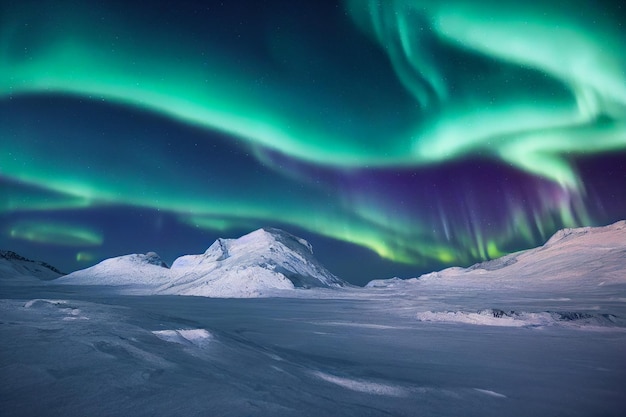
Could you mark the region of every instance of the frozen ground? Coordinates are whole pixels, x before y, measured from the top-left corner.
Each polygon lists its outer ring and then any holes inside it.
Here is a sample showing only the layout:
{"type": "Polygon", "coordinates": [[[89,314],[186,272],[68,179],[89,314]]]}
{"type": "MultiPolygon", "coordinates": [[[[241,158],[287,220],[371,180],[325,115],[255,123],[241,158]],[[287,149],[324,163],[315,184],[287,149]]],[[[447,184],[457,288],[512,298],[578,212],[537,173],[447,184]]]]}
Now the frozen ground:
{"type": "Polygon", "coordinates": [[[626,286],[605,284],[587,292],[543,292],[469,291],[453,288],[446,292],[426,282],[394,288],[351,289],[318,294],[323,298],[212,299],[203,297],[119,295],[101,287],[56,285],[29,281],[22,285],[0,285],[0,416],[10,416],[462,416],[623,416],[626,409],[626,286]]]}

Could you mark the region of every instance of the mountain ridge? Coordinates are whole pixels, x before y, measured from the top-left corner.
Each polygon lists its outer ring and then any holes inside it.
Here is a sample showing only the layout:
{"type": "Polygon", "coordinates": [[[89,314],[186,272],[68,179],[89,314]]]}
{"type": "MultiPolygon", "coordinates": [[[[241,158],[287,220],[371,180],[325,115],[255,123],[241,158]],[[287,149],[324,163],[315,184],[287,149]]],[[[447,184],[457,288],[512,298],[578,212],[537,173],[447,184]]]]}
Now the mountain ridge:
{"type": "MultiPolygon", "coordinates": [[[[63,276],[62,272],[47,263],[30,260],[12,251],[0,251],[0,277],[12,277],[29,276],[62,284],[95,285],[134,287],[142,293],[159,294],[197,295],[213,297],[250,297],[265,296],[275,291],[312,288],[339,288],[352,286],[331,273],[314,258],[312,246],[307,241],[279,229],[262,228],[235,239],[218,238],[203,254],[180,256],[169,267],[155,252],[125,255],[107,259],[91,267],[63,276]]],[[[601,285],[626,282],[626,219],[609,225],[597,227],[568,228],[557,231],[541,246],[513,253],[464,268],[452,267],[404,280],[397,278],[373,280],[365,286],[397,288],[428,282],[433,284],[488,288],[499,284],[517,288],[530,283],[540,285],[561,280],[564,285],[601,285]]]]}
{"type": "Polygon", "coordinates": [[[235,239],[218,238],[204,253],[197,255],[185,255],[176,259],[169,268],[154,252],[126,255],[105,260],[89,268],[74,272],[58,280],[58,284],[70,284],[126,286],[143,286],[145,291],[158,294],[195,295],[215,297],[251,297],[262,296],[274,290],[292,290],[298,288],[336,288],[348,286],[346,282],[336,277],[314,258],[312,246],[307,241],[279,229],[262,228],[235,239]]]}
{"type": "Polygon", "coordinates": [[[55,267],[45,262],[41,261],[32,260],[9,250],[0,250],[0,275],[5,276],[13,275],[17,276],[24,275],[31,276],[43,280],[52,280],[64,275],[64,273],[55,267]]]}

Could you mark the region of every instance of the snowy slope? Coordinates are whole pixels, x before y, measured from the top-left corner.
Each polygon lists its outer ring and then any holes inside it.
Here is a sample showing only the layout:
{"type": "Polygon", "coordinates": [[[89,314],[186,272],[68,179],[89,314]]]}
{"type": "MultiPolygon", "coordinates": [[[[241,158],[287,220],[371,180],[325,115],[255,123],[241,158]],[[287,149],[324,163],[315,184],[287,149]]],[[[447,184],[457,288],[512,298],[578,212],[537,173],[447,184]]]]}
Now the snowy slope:
{"type": "Polygon", "coordinates": [[[105,260],[94,266],[74,272],[58,279],[54,282],[64,284],[97,285],[125,285],[132,286],[137,285],[153,287],[159,286],[170,279],[169,270],[166,265],[155,252],[150,252],[146,254],[134,254],[122,256],[105,260]]]}
{"type": "Polygon", "coordinates": [[[363,298],[371,297],[391,298],[396,300],[391,310],[396,314],[423,322],[447,325],[535,328],[563,328],[605,331],[624,328],[626,321],[623,311],[626,301],[626,221],[621,221],[605,227],[589,227],[560,230],[541,247],[506,255],[497,259],[480,263],[467,268],[454,267],[408,280],[391,279],[371,281],[363,291],[363,298]]]}
{"type": "Polygon", "coordinates": [[[43,280],[51,280],[59,277],[64,274],[54,267],[44,262],[30,260],[12,251],[4,251],[0,250],[0,278],[34,277],[43,280]]]}
{"type": "Polygon", "coordinates": [[[419,278],[401,282],[397,280],[376,280],[369,283],[368,287],[373,288],[424,285],[441,285],[450,288],[490,288],[540,290],[558,285],[562,290],[602,286],[612,284],[626,284],[626,221],[620,221],[611,225],[600,227],[587,227],[572,229],[564,229],[557,232],[541,247],[519,252],[464,268],[455,267],[423,275],[419,278]]]}
{"type": "Polygon", "coordinates": [[[324,288],[344,287],[346,283],[329,272],[314,258],[311,245],[306,241],[280,230],[267,228],[257,230],[238,239],[217,239],[204,254],[183,256],[175,260],[171,268],[167,269],[158,256],[152,253],[147,255],[129,255],[106,260],[90,268],[75,272],[59,280],[58,283],[144,286],[148,293],[190,295],[217,297],[254,297],[268,295],[269,291],[319,287],[324,288]]]}

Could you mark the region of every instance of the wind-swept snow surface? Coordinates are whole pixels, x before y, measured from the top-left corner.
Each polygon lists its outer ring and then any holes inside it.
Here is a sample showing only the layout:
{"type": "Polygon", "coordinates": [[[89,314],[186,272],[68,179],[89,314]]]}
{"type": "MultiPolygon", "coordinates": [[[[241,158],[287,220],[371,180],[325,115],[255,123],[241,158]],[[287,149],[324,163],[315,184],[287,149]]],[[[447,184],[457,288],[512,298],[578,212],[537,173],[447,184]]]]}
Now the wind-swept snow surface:
{"type": "MultiPolygon", "coordinates": [[[[626,384],[626,330],[616,324],[599,331],[588,326],[572,327],[555,325],[539,327],[487,326],[470,323],[417,320],[418,312],[458,308],[459,298],[416,301],[395,296],[376,297],[363,295],[358,299],[219,299],[202,297],[106,295],[91,286],[48,286],[32,287],[31,298],[0,287],[0,416],[34,416],[84,415],[95,416],[251,416],[255,417],[380,416],[520,417],[535,416],[622,416],[626,405],[623,388],[626,384]]],[[[626,315],[626,302],[608,302],[600,307],[621,318],[626,315]]],[[[535,299],[510,302],[515,311],[526,311],[538,305],[535,299]]],[[[596,302],[579,293],[578,302],[560,301],[566,310],[581,302],[596,302]]],[[[501,300],[482,298],[480,303],[497,303],[501,300]]]]}
{"type": "Polygon", "coordinates": [[[237,239],[218,239],[202,255],[188,255],[177,258],[169,269],[154,252],[144,255],[129,255],[106,260],[90,268],[75,272],[57,281],[59,283],[85,285],[111,285],[124,286],[138,293],[147,293],[247,298],[272,295],[277,290],[292,290],[296,288],[333,288],[346,286],[345,282],[326,270],[314,257],[311,245],[307,241],[277,229],[266,228],[258,230],[237,239]]]}
{"type": "Polygon", "coordinates": [[[189,344],[201,347],[210,342],[212,335],[204,329],[180,329],[176,330],[160,330],[151,332],[161,339],[170,342],[185,345],[189,344]]]}

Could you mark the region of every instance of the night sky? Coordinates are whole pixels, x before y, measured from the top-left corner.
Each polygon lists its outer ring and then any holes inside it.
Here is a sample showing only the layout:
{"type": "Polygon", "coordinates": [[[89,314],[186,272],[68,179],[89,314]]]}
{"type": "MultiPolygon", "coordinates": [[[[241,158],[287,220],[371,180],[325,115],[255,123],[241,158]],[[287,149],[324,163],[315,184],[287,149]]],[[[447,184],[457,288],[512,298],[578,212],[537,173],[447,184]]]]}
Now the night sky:
{"type": "Polygon", "coordinates": [[[155,250],[169,263],[182,254],[203,252],[217,237],[236,237],[263,226],[279,227],[311,241],[321,262],[344,279],[360,285],[374,278],[411,277],[452,265],[463,266],[541,244],[559,228],[606,224],[626,218],[626,8],[622,1],[572,0],[389,0],[305,1],[279,0],[175,1],[0,0],[0,247],[50,263],[67,272],[86,267],[108,257],[155,250]]]}

